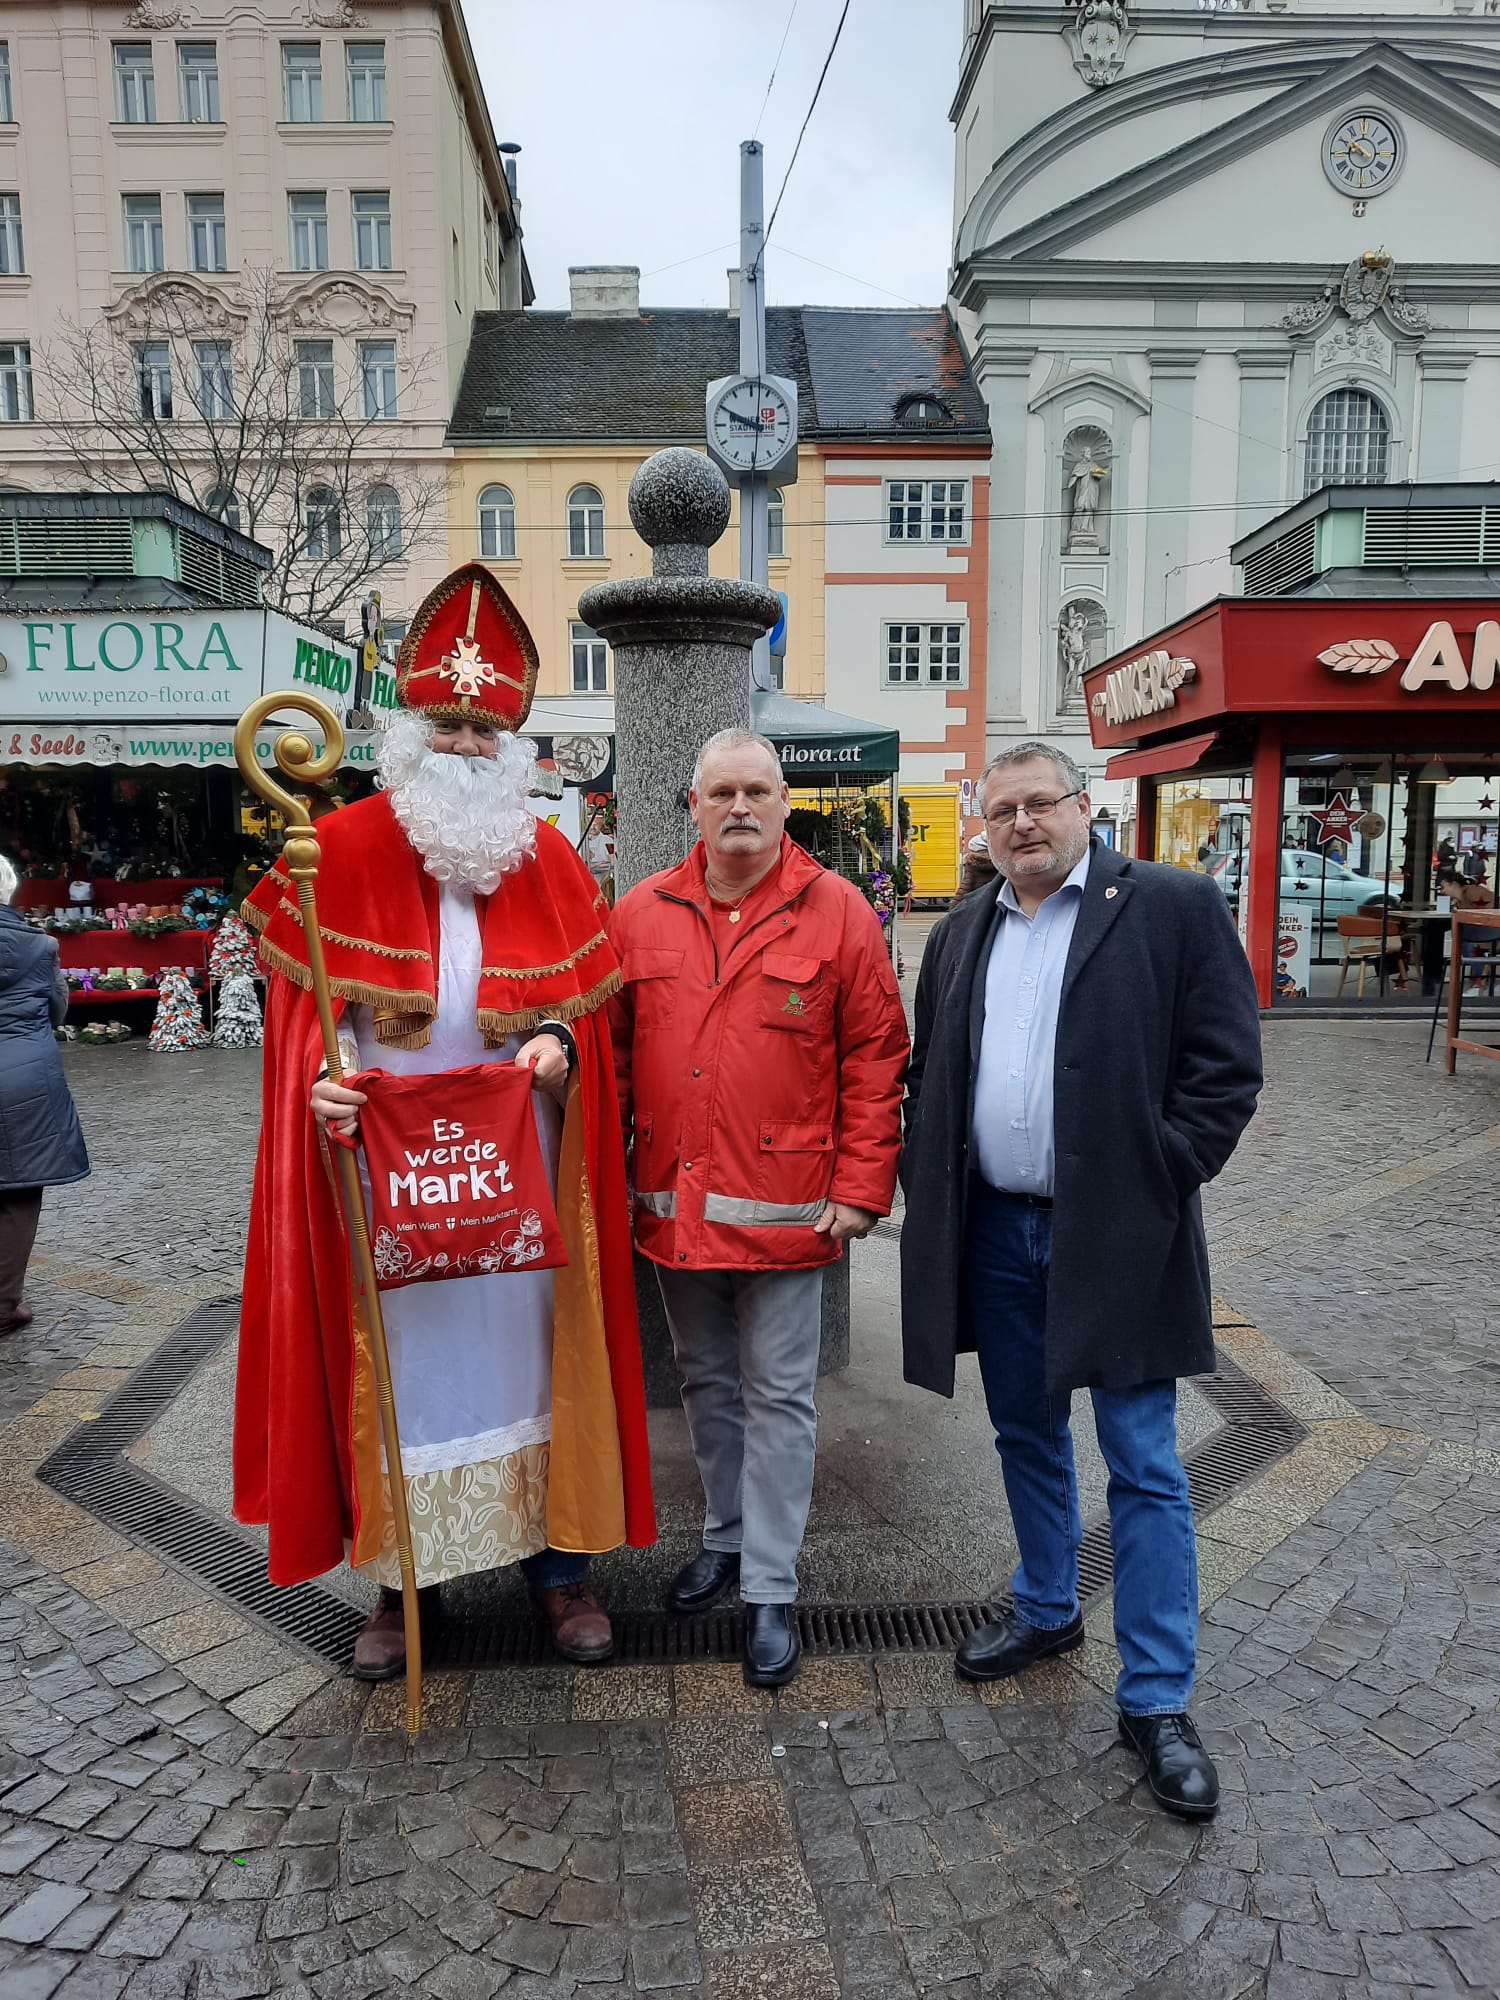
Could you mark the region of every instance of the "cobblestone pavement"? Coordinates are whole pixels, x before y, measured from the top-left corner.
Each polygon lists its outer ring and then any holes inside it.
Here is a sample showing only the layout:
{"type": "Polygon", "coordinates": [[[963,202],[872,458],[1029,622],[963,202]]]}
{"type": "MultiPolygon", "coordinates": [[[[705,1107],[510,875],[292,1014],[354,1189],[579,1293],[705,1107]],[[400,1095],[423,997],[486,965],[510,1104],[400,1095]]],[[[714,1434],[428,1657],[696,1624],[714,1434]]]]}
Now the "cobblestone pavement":
{"type": "Polygon", "coordinates": [[[733,1665],[438,1677],[418,1742],[400,1732],[400,1693],[328,1678],[267,1637],[225,1636],[225,1606],[34,1486],[29,1472],[197,1301],[231,1288],[249,1145],[229,1140],[253,1084],[253,1058],[69,1052],[99,1171],[87,1186],[48,1198],[33,1329],[0,1349],[0,1666],[0,1997],[308,1995],[693,1996],[693,2000],[1164,1996],[1333,2000],[1500,1991],[1500,1466],[1490,1222],[1500,1161],[1500,1072],[1473,1060],[1452,1081],[1420,1061],[1426,1031],[1395,1023],[1270,1024],[1270,1089],[1252,1137],[1209,1203],[1227,1350],[1304,1418],[1310,1441],[1202,1524],[1205,1617],[1197,1714],[1222,1765],[1226,1803],[1212,1827],[1188,1827],[1155,1813],[1113,1731],[1107,1606],[1081,1654],[978,1697],[936,1656],[815,1661],[777,1698],[745,1691],[733,1665]],[[302,1670],[310,1691],[268,1732],[254,1721],[265,1687],[302,1670]]]}

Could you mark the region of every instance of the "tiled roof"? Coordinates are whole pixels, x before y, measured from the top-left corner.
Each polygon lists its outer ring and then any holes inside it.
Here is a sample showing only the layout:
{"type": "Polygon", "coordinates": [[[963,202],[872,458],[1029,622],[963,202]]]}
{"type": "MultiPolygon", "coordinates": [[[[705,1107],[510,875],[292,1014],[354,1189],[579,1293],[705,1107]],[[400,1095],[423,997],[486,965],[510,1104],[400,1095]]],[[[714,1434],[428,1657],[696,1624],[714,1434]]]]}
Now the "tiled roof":
{"type": "MultiPolygon", "coordinates": [[[[450,442],[702,442],[706,382],[738,371],[738,322],[722,310],[668,309],[619,318],[531,310],[478,313],[449,431],[450,442]]],[[[986,413],[946,311],[876,311],[775,307],[767,311],[767,372],[794,378],[799,390],[799,428],[804,439],[949,437],[988,442],[986,413]],[[897,421],[901,399],[923,393],[941,400],[950,421],[912,426],[897,421]]]]}

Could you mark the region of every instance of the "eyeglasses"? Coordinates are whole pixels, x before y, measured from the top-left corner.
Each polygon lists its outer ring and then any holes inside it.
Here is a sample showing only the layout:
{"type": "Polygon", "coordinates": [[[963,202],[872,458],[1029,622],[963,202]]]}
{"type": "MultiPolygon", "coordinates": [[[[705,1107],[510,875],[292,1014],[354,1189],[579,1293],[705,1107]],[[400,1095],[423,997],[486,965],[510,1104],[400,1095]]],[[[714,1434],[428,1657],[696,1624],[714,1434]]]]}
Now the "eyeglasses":
{"type": "Polygon", "coordinates": [[[1034,822],[1040,822],[1050,817],[1065,800],[1081,795],[1082,787],[1053,798],[1035,798],[1025,802],[1020,806],[1001,806],[987,812],[985,816],[989,824],[1008,826],[1014,823],[1018,813],[1023,812],[1034,822]]]}

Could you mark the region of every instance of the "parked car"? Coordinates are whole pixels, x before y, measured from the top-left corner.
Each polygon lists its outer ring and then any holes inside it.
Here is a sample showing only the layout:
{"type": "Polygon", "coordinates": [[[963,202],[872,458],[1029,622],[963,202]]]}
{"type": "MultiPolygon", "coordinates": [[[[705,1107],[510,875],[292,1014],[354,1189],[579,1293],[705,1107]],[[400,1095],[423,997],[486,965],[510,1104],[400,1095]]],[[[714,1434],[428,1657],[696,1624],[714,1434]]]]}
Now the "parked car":
{"type": "MultiPolygon", "coordinates": [[[[1307,850],[1283,849],[1280,891],[1280,904],[1305,906],[1319,912],[1329,925],[1343,915],[1378,914],[1382,906],[1396,908],[1400,892],[1379,879],[1358,873],[1332,857],[1307,850]]],[[[1212,863],[1209,871],[1233,906],[1238,907],[1242,861],[1238,854],[1223,856],[1212,863]]]]}

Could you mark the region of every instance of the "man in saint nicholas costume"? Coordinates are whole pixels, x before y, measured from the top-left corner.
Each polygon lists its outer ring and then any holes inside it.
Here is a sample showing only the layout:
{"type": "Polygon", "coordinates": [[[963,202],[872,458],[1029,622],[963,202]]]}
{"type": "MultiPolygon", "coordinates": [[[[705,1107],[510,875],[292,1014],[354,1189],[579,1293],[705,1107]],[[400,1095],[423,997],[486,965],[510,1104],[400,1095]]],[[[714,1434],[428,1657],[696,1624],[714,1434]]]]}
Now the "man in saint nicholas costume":
{"type": "MultiPolygon", "coordinates": [[[[590,1554],[656,1539],[623,1158],[605,1003],[620,983],[597,886],[568,841],[527,807],[534,754],[516,733],[530,706],[538,659],[525,625],[486,569],[471,564],[449,576],[422,605],[400,650],[396,713],[379,743],[380,792],[321,821],[317,902],[346,1075],[378,1069],[400,1076],[511,1061],[532,1070],[531,1099],[566,1246],[567,1265],[413,1284],[382,1293],[418,1585],[426,1593],[448,1579],[520,1562],[565,1657],[598,1661],[613,1649],[609,1623],[587,1586],[590,1554]]],[[[328,1127],[352,1136],[365,1094],[327,1078],[294,885],[279,862],[244,904],[269,974],[261,1136],[246,1264],[235,1421],[234,1503],[237,1519],[268,1524],[270,1579],[290,1585],[349,1561],[379,1580],[381,1602],[355,1644],[355,1673],[380,1679],[404,1670],[400,1574],[385,1474],[365,1305],[355,1286],[328,1127]]]]}

